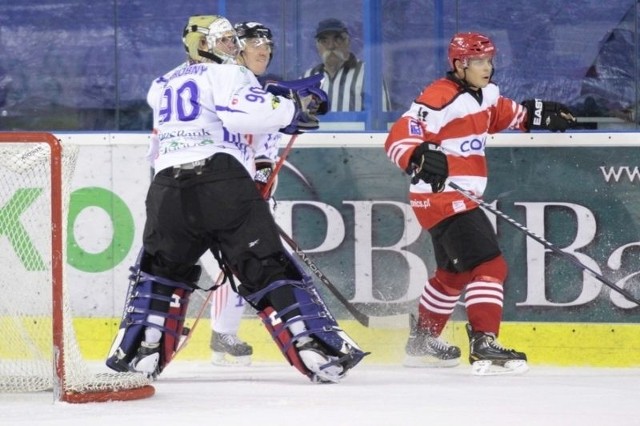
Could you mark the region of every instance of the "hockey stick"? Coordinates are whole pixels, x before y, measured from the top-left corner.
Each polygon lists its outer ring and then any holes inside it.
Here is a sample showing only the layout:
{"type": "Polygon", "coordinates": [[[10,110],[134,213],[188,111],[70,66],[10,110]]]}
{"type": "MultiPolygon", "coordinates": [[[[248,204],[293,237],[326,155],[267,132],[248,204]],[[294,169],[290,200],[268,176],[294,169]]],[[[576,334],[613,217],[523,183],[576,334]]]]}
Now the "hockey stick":
{"type": "Polygon", "coordinates": [[[284,164],[288,155],[292,148],[293,144],[299,135],[300,134],[293,134],[288,143],[281,154],[279,159],[269,177],[262,191],[263,198],[269,194],[271,189],[280,170],[284,164]]]}
{"type": "Polygon", "coordinates": [[[623,296],[630,301],[640,305],[640,301],[630,293],[624,289],[617,286],[603,276],[592,269],[585,265],[576,258],[564,252],[543,238],[538,236],[522,225],[517,222],[509,216],[494,208],[490,205],[453,182],[448,182],[449,186],[495,215],[505,220],[511,225],[564,259],[568,260],[579,268],[583,270],[610,288],[623,296]]]}
{"type": "MultiPolygon", "coordinates": [[[[202,298],[205,300],[202,303],[194,320],[193,324],[189,327],[183,327],[182,335],[177,348],[173,355],[174,358],[187,344],[190,339],[206,308],[209,305],[211,297],[212,297],[214,290],[208,292],[207,296],[202,298]]],[[[216,279],[214,286],[219,286],[224,276],[221,270],[216,279]]]]}
{"type": "MultiPolygon", "coordinates": [[[[275,182],[275,180],[287,157],[292,148],[292,146],[299,134],[293,134],[290,139],[279,158],[262,190],[262,194],[263,198],[267,197],[275,182]]],[[[206,308],[209,304],[213,294],[213,291],[209,291],[207,296],[204,300],[197,314],[191,327],[183,327],[183,335],[173,356],[175,357],[187,344],[191,338],[196,327],[206,308]]],[[[219,286],[224,277],[223,271],[220,271],[215,281],[215,287],[219,286]]]]}
{"type": "Polygon", "coordinates": [[[408,314],[399,314],[383,316],[370,316],[360,311],[340,293],[340,292],[322,272],[319,268],[300,247],[282,228],[278,226],[278,230],[282,239],[290,246],[293,251],[323,283],[336,298],[359,323],[365,327],[372,328],[396,328],[398,324],[407,322],[408,314]]]}
{"type": "Polygon", "coordinates": [[[278,230],[282,239],[291,247],[294,252],[309,268],[322,282],[359,323],[366,327],[369,327],[370,318],[365,314],[359,311],[347,300],[321,271],[317,266],[292,238],[288,236],[284,230],[278,225],[278,230]]]}

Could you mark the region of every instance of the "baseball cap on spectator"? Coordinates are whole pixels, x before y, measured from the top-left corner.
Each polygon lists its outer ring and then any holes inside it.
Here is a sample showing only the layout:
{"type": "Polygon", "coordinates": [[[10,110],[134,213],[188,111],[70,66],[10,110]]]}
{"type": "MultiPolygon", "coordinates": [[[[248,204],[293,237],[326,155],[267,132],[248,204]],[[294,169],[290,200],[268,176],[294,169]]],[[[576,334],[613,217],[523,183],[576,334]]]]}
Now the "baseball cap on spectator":
{"type": "Polygon", "coordinates": [[[329,32],[336,32],[340,33],[345,32],[348,34],[348,30],[346,25],[341,21],[337,19],[333,18],[329,18],[319,22],[316,31],[315,38],[317,38],[324,33],[329,32]]]}

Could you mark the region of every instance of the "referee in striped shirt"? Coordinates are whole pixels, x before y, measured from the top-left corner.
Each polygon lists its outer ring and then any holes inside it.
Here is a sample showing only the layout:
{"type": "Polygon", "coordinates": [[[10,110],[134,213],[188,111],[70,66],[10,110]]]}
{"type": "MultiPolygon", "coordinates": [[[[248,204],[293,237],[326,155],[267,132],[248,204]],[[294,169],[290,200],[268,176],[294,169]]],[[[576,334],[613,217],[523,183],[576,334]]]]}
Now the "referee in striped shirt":
{"type": "MultiPolygon", "coordinates": [[[[350,50],[350,36],[346,25],[338,19],[331,18],[319,22],[315,35],[317,52],[322,59],[322,63],[304,72],[303,78],[323,72],[325,76],[320,87],[329,95],[330,111],[364,111],[363,98],[364,76],[364,63],[355,56],[350,50]]],[[[390,111],[390,103],[386,85],[383,81],[382,94],[382,103],[383,111],[390,111]]]]}

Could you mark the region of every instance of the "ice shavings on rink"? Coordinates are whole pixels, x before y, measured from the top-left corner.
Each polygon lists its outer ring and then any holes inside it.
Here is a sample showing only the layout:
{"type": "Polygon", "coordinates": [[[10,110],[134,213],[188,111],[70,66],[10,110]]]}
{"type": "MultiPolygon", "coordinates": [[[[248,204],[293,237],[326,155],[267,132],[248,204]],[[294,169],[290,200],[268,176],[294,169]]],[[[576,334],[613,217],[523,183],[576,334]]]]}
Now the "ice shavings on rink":
{"type": "Polygon", "coordinates": [[[155,384],[156,396],[140,401],[82,404],[52,403],[52,393],[24,394],[0,394],[0,424],[8,426],[29,425],[73,426],[128,425],[210,425],[249,425],[272,424],[280,426],[331,425],[367,426],[442,425],[525,425],[566,426],[613,425],[620,426],[640,424],[636,409],[639,393],[640,369],[605,369],[532,367],[526,375],[482,377],[471,376],[468,364],[451,369],[411,369],[398,366],[362,365],[354,369],[342,383],[335,385],[314,385],[290,366],[283,364],[258,364],[247,367],[216,367],[207,363],[177,362],[170,365],[155,384]]]}

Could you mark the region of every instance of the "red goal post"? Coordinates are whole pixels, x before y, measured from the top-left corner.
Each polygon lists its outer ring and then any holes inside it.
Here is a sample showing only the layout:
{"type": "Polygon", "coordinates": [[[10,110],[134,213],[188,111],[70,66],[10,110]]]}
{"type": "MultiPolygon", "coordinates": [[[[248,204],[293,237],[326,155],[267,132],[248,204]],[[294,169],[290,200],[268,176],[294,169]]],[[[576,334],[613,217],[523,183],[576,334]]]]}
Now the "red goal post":
{"type": "Polygon", "coordinates": [[[76,339],[69,293],[72,284],[65,280],[66,222],[70,193],[71,180],[78,155],[79,147],[69,143],[62,144],[52,133],[32,132],[0,132],[0,253],[0,295],[0,333],[4,342],[0,347],[0,392],[29,392],[53,389],[55,400],[77,403],[140,399],[152,396],[155,390],[146,376],[135,373],[115,373],[100,365],[106,372],[102,372],[83,359],[76,339]]]}

